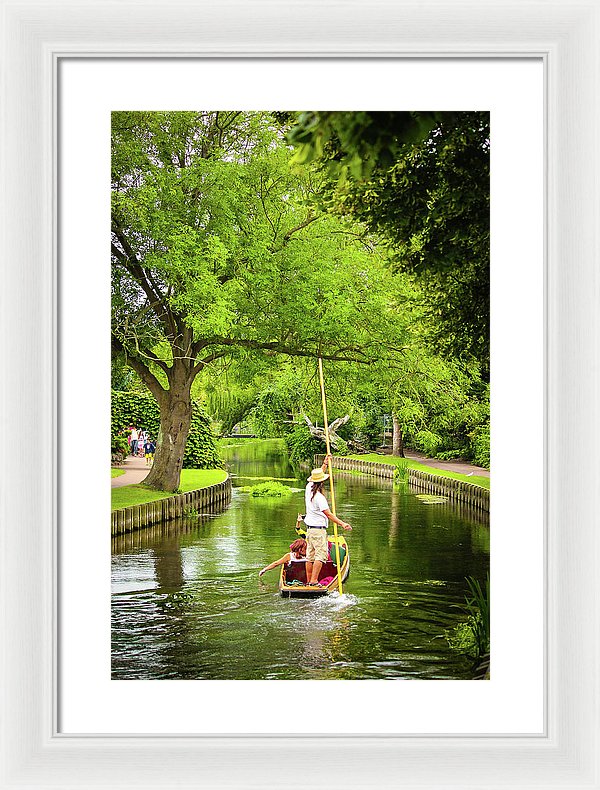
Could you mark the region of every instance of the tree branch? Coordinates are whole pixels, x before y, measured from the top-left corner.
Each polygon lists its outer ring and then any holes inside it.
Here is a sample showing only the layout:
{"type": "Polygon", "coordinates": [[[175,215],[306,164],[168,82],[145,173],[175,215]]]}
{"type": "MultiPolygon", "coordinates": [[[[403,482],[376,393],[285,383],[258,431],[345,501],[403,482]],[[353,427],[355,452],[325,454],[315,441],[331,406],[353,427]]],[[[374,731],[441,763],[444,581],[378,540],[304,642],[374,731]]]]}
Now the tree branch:
{"type": "Polygon", "coordinates": [[[198,361],[194,367],[192,373],[193,371],[194,376],[201,372],[204,367],[217,359],[221,358],[226,355],[227,351],[219,351],[209,355],[198,361]]]}
{"type": "MultiPolygon", "coordinates": [[[[234,346],[258,350],[262,350],[294,356],[314,358],[320,356],[323,360],[354,362],[365,364],[371,361],[359,347],[348,346],[337,349],[333,353],[322,352],[315,349],[299,348],[287,345],[278,341],[269,341],[263,342],[249,339],[239,338],[211,337],[204,340],[204,346],[218,345],[229,347],[234,346]]],[[[307,341],[317,347],[321,344],[317,338],[307,341]]]]}
{"type": "Polygon", "coordinates": [[[315,216],[309,213],[305,221],[301,223],[297,226],[291,229],[285,234],[283,238],[285,244],[293,234],[301,230],[317,220],[320,216],[315,216]]]}
{"type": "MultiPolygon", "coordinates": [[[[336,433],[337,429],[348,422],[350,418],[349,414],[343,417],[337,418],[328,427],[331,448],[338,449],[341,439],[336,433]]],[[[301,412],[302,416],[307,424],[307,425],[312,436],[326,443],[326,437],[324,428],[318,427],[315,426],[304,412],[301,412]]]]}
{"type": "Polygon", "coordinates": [[[264,182],[263,181],[263,177],[261,174],[260,179],[260,183],[259,196],[260,200],[263,210],[265,216],[270,226],[273,233],[273,240],[276,236],[276,232],[275,227],[268,213],[265,203],[263,193],[264,182]]]}
{"type": "Polygon", "coordinates": [[[143,382],[154,396],[160,406],[164,399],[166,392],[157,378],[141,360],[131,355],[123,345],[117,336],[113,334],[111,339],[111,343],[113,350],[124,354],[127,365],[133,369],[140,377],[143,382]]]}
{"type": "Polygon", "coordinates": [[[111,250],[127,271],[140,286],[149,300],[149,303],[157,317],[163,326],[166,335],[169,335],[169,331],[175,332],[172,310],[167,307],[164,296],[149,274],[144,269],[128,242],[123,232],[113,216],[113,232],[122,247],[121,251],[115,244],[111,244],[111,250]]]}

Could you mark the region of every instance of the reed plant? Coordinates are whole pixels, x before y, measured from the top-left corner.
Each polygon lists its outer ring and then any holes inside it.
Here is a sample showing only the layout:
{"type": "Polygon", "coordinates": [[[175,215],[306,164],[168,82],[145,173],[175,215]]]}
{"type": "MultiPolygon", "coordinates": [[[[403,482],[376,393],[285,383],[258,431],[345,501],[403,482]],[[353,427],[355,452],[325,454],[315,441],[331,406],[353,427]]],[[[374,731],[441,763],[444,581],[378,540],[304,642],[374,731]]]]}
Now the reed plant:
{"type": "Polygon", "coordinates": [[[404,458],[394,458],[394,464],[396,467],[394,474],[394,482],[404,483],[408,481],[409,471],[408,460],[404,458]]]}
{"type": "Polygon", "coordinates": [[[488,572],[484,586],[475,577],[467,577],[466,580],[469,592],[465,597],[465,603],[457,605],[467,616],[466,621],[462,622],[451,632],[446,634],[450,645],[454,649],[466,654],[478,663],[490,652],[490,595],[489,574],[488,572]]]}

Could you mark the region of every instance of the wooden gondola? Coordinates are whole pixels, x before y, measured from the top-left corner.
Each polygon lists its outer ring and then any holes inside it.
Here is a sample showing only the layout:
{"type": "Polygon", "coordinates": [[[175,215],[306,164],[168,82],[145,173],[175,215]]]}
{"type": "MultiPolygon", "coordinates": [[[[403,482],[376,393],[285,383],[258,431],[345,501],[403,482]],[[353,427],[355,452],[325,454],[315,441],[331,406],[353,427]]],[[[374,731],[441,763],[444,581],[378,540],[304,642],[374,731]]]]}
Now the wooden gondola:
{"type": "MultiPolygon", "coordinates": [[[[279,590],[282,597],[317,598],[338,590],[337,567],[331,559],[323,564],[318,579],[334,578],[327,584],[316,587],[307,585],[305,562],[294,563],[290,566],[282,565],[280,571],[279,590]]],[[[338,541],[342,555],[341,572],[342,583],[347,579],[350,569],[350,557],[347,543],[343,535],[338,535],[338,541]]],[[[328,536],[330,547],[330,556],[335,561],[336,551],[333,536],[328,536]]]]}
{"type": "MultiPolygon", "coordinates": [[[[282,597],[289,597],[316,598],[338,591],[343,592],[341,588],[349,574],[350,566],[350,559],[348,546],[344,536],[339,534],[334,526],[334,536],[328,535],[329,549],[329,560],[323,564],[319,574],[319,581],[329,579],[328,583],[312,586],[307,583],[305,563],[295,562],[288,566],[282,564],[280,572],[279,589],[282,597]],[[341,565],[339,577],[335,563],[338,553],[336,541],[339,547],[339,556],[341,565]]],[[[336,514],[333,474],[331,463],[331,452],[322,360],[319,356],[318,363],[320,385],[323,409],[324,429],[327,453],[329,457],[329,473],[331,490],[332,514],[336,514]]]]}

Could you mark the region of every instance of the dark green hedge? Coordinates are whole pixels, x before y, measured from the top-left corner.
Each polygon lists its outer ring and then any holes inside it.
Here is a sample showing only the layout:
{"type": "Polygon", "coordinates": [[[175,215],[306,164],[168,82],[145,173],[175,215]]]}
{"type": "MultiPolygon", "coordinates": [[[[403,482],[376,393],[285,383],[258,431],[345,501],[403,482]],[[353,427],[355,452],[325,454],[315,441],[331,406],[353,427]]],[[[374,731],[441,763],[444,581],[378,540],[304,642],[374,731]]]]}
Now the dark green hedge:
{"type": "MultiPolygon", "coordinates": [[[[152,395],[111,390],[111,452],[115,449],[117,436],[126,436],[128,426],[134,425],[147,431],[154,440],[158,438],[160,423],[159,407],[152,395]]],[[[209,468],[222,467],[210,425],[209,419],[204,410],[198,403],[193,402],[191,425],[184,456],[184,468],[209,468]]]]}

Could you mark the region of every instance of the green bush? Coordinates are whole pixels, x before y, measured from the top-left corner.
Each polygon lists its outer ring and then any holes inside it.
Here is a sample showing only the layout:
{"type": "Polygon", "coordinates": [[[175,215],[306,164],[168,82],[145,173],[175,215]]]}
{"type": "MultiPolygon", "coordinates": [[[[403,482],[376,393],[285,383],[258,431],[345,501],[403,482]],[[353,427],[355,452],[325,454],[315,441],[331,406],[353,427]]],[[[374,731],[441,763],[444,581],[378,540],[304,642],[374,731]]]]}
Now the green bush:
{"type": "Polygon", "coordinates": [[[129,444],[126,437],[122,435],[118,435],[111,439],[111,454],[119,454],[123,456],[127,455],[129,451],[129,444]]]}
{"type": "MultiPolygon", "coordinates": [[[[338,435],[338,441],[335,448],[332,448],[332,452],[335,452],[336,455],[345,456],[349,454],[350,452],[347,442],[338,435]]],[[[323,446],[321,442],[321,447],[323,446]]]]}
{"type": "Polygon", "coordinates": [[[436,458],[443,461],[453,460],[460,459],[464,457],[465,453],[460,450],[445,450],[437,453],[436,458]]]}
{"type": "Polygon", "coordinates": [[[471,442],[471,453],[474,463],[489,470],[490,466],[490,427],[488,423],[477,428],[470,436],[471,442]]]}
{"type": "Polygon", "coordinates": [[[435,456],[439,449],[442,443],[441,437],[437,434],[428,430],[420,430],[414,437],[414,449],[418,450],[424,453],[428,456],[435,456]]]}
{"type": "Polygon", "coordinates": [[[289,433],[285,437],[286,444],[289,452],[290,461],[295,464],[307,461],[311,462],[314,455],[324,452],[324,446],[322,442],[312,436],[306,426],[299,424],[289,433]]]}
{"type": "Polygon", "coordinates": [[[152,438],[157,439],[160,423],[160,415],[158,405],[153,397],[149,394],[142,394],[134,392],[111,390],[111,444],[114,444],[117,437],[126,437],[128,426],[135,425],[138,429],[142,428],[149,432],[152,438]]]}
{"type": "Polygon", "coordinates": [[[210,420],[205,412],[198,403],[193,403],[191,424],[185,450],[183,468],[190,469],[203,469],[214,468],[224,466],[219,456],[216,444],[216,440],[212,432],[210,420]]]}
{"type": "MultiPolygon", "coordinates": [[[[111,448],[120,438],[126,441],[127,429],[130,425],[146,430],[155,441],[159,438],[160,414],[158,404],[152,395],[139,393],[111,390],[111,448]]],[[[190,430],[185,449],[183,467],[190,469],[200,469],[213,468],[222,466],[218,453],[215,439],[212,433],[208,416],[198,403],[194,402],[192,406],[192,416],[190,430]]]]}
{"type": "Polygon", "coordinates": [[[367,450],[374,450],[381,446],[383,428],[382,415],[387,412],[389,407],[384,396],[380,393],[358,393],[356,397],[356,408],[353,413],[351,423],[354,427],[352,437],[342,433],[344,438],[351,438],[367,450]]]}

